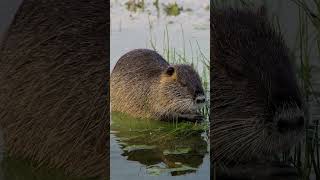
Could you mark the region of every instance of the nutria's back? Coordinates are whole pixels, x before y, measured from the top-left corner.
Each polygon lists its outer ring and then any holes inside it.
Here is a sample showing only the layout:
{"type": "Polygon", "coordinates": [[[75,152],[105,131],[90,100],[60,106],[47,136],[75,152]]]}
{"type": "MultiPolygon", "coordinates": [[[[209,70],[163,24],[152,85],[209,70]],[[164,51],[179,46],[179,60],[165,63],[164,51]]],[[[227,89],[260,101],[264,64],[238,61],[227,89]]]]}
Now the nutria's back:
{"type": "Polygon", "coordinates": [[[181,116],[181,115],[191,117],[192,115],[194,119],[200,118],[196,111],[204,102],[204,94],[200,79],[198,75],[192,67],[188,65],[171,65],[164,60],[157,52],[145,49],[137,49],[127,53],[120,58],[113,70],[111,76],[111,100],[112,110],[115,111],[125,112],[137,117],[152,117],[158,119],[163,119],[181,116]]]}
{"type": "Polygon", "coordinates": [[[145,108],[145,102],[150,90],[151,84],[159,78],[161,73],[163,69],[170,65],[157,53],[155,51],[143,49],[138,49],[129,52],[122,56],[117,63],[114,68],[111,75],[111,85],[110,83],[111,91],[111,103],[113,111],[122,111],[126,109],[131,114],[142,117],[149,117],[150,115],[145,113],[141,110],[145,108]]]}
{"type": "Polygon", "coordinates": [[[213,160],[217,162],[237,161],[244,162],[256,159],[267,159],[274,154],[282,152],[287,150],[298,142],[303,133],[304,117],[302,99],[297,82],[289,56],[289,52],[284,42],[280,33],[276,32],[268,22],[267,18],[263,11],[253,12],[249,10],[221,9],[214,9],[211,13],[211,44],[213,83],[212,90],[212,103],[211,132],[213,160]]]}

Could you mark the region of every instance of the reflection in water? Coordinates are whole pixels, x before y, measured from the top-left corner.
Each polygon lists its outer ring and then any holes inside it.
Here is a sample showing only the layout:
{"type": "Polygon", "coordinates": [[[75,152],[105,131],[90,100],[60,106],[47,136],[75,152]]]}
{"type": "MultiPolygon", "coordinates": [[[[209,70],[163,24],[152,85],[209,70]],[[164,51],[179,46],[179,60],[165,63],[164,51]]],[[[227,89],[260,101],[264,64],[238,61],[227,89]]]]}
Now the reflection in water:
{"type": "Polygon", "coordinates": [[[154,120],[140,119],[136,119],[120,113],[112,113],[111,133],[115,135],[117,141],[123,151],[121,155],[125,157],[130,161],[135,161],[145,166],[149,175],[158,175],[166,173],[169,173],[173,176],[186,174],[196,172],[199,167],[203,162],[203,158],[208,151],[206,136],[204,130],[206,125],[198,125],[183,123],[178,123],[178,124],[167,122],[161,122],[154,120]]]}

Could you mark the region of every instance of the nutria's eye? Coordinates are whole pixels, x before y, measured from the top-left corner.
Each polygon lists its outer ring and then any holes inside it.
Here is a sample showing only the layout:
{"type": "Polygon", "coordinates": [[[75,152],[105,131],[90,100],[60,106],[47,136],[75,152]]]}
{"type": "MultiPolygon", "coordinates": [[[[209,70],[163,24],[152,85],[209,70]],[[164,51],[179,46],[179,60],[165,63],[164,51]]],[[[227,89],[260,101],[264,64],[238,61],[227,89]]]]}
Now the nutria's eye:
{"type": "Polygon", "coordinates": [[[170,66],[169,66],[166,71],[166,74],[170,75],[170,76],[174,74],[174,67],[170,66]]]}

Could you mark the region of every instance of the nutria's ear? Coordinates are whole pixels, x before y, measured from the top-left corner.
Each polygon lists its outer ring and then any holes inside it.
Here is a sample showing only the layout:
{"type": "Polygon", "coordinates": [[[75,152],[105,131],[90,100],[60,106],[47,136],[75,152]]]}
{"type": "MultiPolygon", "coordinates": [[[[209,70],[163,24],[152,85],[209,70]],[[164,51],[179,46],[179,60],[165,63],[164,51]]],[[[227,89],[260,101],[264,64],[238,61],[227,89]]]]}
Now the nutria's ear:
{"type": "Polygon", "coordinates": [[[175,70],[174,67],[170,66],[166,69],[166,74],[170,76],[173,75],[175,70]]]}

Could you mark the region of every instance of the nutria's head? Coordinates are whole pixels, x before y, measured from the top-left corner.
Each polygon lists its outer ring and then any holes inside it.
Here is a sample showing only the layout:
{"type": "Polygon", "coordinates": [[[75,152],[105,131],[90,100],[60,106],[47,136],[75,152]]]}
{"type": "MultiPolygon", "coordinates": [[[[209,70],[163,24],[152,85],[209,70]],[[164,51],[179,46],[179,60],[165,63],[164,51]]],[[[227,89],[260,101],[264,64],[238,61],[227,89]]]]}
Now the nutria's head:
{"type": "Polygon", "coordinates": [[[213,144],[212,149],[214,160],[226,160],[247,161],[258,158],[264,159],[267,156],[289,150],[299,140],[303,133],[304,122],[303,103],[295,75],[292,65],[293,59],[290,59],[289,52],[280,34],[274,30],[268,22],[266,16],[263,14],[245,10],[241,11],[232,9],[220,10],[215,9],[212,14],[211,35],[211,48],[213,73],[212,100],[211,135],[213,144]]]}
{"type": "Polygon", "coordinates": [[[158,83],[158,96],[161,97],[159,104],[165,107],[166,113],[191,113],[195,112],[203,106],[206,100],[204,92],[199,76],[195,70],[191,66],[187,65],[175,65],[166,67],[161,74],[160,81],[160,86],[158,83]]]}

